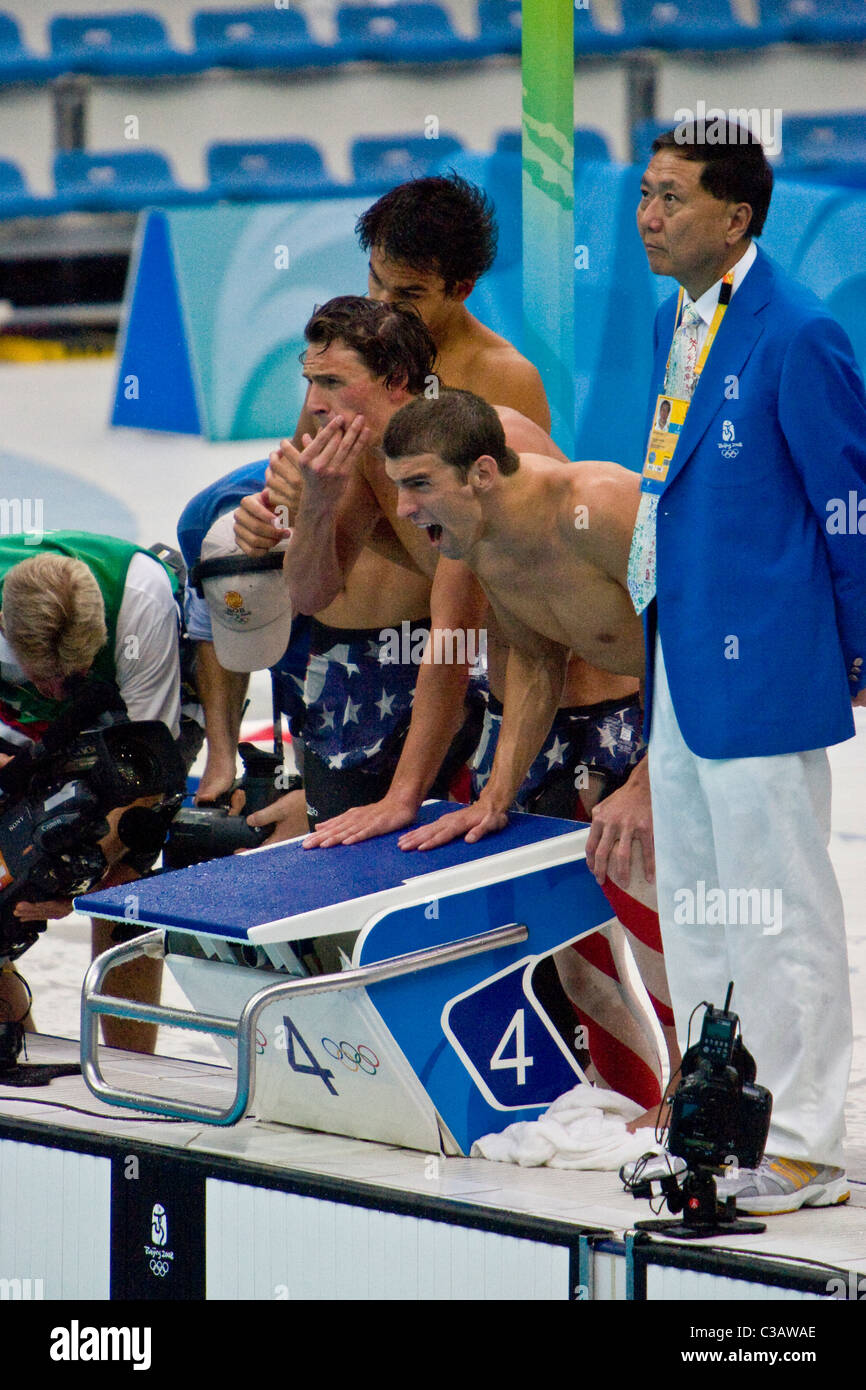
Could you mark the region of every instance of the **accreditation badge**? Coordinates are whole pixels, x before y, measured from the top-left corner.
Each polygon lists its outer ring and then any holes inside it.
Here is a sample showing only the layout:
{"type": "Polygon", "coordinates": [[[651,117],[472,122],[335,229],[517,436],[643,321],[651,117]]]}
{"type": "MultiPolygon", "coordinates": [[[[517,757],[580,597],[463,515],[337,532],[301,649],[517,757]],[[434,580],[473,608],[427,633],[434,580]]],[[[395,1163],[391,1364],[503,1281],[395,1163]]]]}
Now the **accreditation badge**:
{"type": "Polygon", "coordinates": [[[641,491],[659,495],[664,489],[671,461],[688,411],[689,401],[668,395],[658,395],[642,473],[641,491]]]}

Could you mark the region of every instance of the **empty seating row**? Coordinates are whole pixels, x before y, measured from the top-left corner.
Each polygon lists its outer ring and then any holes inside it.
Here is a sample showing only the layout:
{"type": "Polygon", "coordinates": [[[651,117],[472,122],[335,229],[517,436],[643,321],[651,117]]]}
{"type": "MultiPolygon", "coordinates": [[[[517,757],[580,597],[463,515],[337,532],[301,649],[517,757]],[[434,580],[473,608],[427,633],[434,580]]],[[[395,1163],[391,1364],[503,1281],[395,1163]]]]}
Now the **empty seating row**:
{"type": "MultiPolygon", "coordinates": [[[[137,209],[150,203],[181,204],[229,199],[272,200],[377,193],[402,181],[431,173],[463,151],[458,137],[442,132],[436,140],[419,137],[358,137],[349,148],[352,182],[342,184],[329,172],[320,148],[304,140],[214,142],[206,151],[208,185],[200,190],[178,185],[166,155],[151,149],[128,149],[109,152],[63,151],[54,160],[55,193],[47,198],[32,193],[19,166],[10,160],[0,160],[0,218],[48,215],[71,210],[137,209]]],[[[785,116],[783,125],[775,131],[783,150],[774,165],[777,176],[810,183],[866,188],[866,112],[785,116]]],[[[575,161],[611,162],[610,150],[604,135],[590,127],[575,130],[575,161]]],[[[674,124],[672,120],[643,122],[633,129],[635,163],[642,167],[650,157],[653,137],[674,124]]],[[[493,148],[496,155],[520,157],[521,137],[519,130],[500,131],[493,148]]]]}
{"type": "MultiPolygon", "coordinates": [[[[521,0],[478,0],[476,36],[469,38],[455,30],[446,6],[421,0],[400,0],[396,3],[338,5],[335,16],[336,40],[325,44],[312,37],[304,12],[277,5],[196,12],[192,17],[191,45],[185,49],[174,46],[160,17],[138,10],[101,15],[57,14],[48,25],[48,55],[36,54],[25,47],[16,20],[0,13],[0,81],[39,81],[66,71],[115,76],[181,75],[217,66],[245,68],[287,68],[324,67],[351,61],[422,63],[474,60],[491,54],[521,51],[521,0]]],[[[709,50],[755,47],[775,42],[854,42],[866,40],[866,6],[862,0],[759,0],[759,24],[743,24],[730,0],[620,0],[621,27],[615,31],[598,26],[590,3],[575,3],[575,55],[613,54],[638,47],[709,50]]]]}
{"type": "MultiPolygon", "coordinates": [[[[58,15],[48,23],[48,56],[37,55],[25,49],[16,20],[0,13],[0,81],[34,81],[70,71],[104,76],[184,75],[214,67],[247,68],[284,68],[327,67],[346,62],[428,63],[475,60],[498,53],[520,52],[520,0],[479,0],[477,36],[469,39],[456,31],[445,6],[421,0],[404,3],[338,6],[335,16],[336,41],[324,44],[313,38],[303,12],[276,6],[200,11],[192,16],[191,46],[180,50],[172,43],[162,19],[143,12],[90,15],[58,15]]],[[[575,51],[616,52],[626,44],[625,36],[598,31],[588,10],[575,10],[575,51]]]]}
{"type": "MultiPolygon", "coordinates": [[[[442,133],[435,141],[419,137],[359,137],[349,150],[353,179],[351,184],[338,183],[329,172],[318,146],[302,140],[214,142],[206,151],[208,185],[199,191],[178,185],[167,156],[153,149],[134,149],[109,152],[63,151],[54,160],[55,196],[43,198],[30,192],[21,169],[12,161],[0,159],[0,217],[38,216],[73,210],[133,210],[152,203],[185,204],[228,198],[257,200],[333,196],[348,193],[376,194],[407,179],[431,173],[464,148],[457,137],[442,133]]],[[[610,160],[605,138],[596,130],[576,130],[576,158],[610,160]]],[[[520,152],[520,132],[503,131],[495,144],[498,153],[520,152]]]]}

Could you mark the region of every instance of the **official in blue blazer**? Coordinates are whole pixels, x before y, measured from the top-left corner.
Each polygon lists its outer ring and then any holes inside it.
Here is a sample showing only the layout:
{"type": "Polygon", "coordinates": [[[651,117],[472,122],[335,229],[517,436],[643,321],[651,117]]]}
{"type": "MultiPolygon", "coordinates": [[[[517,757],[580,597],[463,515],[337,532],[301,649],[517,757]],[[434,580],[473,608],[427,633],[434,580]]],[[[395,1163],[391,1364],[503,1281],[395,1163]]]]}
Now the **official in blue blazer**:
{"type": "MultiPolygon", "coordinates": [[[[658,501],[642,497],[629,565],[629,586],[645,618],[650,777],[660,915],[668,975],[681,1045],[685,1046],[690,1013],[705,999],[721,1007],[729,980],[745,1044],[756,1058],[758,1079],[774,1093],[773,1114],[766,1155],[759,1168],[718,1180],[719,1196],[735,1196],[741,1210],[770,1213],[844,1201],[848,1194],[842,1148],[852,1032],[842,901],[829,859],[830,779],[826,748],[854,734],[851,705],[866,703],[866,538],[839,518],[860,514],[842,501],[866,497],[866,396],[847,336],[817,301],[755,246],[769,205],[773,178],[760,144],[735,125],[720,131],[694,125],[658,137],[643,181],[637,223],[653,271],[680,281],[684,332],[675,354],[687,411],[658,501]]],[[[658,313],[648,432],[661,394],[674,394],[669,359],[680,297],[676,294],[658,313]]]]}

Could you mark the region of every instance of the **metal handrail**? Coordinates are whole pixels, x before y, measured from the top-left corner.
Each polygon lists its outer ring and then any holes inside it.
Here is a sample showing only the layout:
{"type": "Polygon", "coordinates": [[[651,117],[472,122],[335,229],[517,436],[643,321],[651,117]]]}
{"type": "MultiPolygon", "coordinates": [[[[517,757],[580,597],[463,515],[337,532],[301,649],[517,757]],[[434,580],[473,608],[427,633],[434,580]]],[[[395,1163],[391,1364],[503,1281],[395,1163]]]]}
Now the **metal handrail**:
{"type": "Polygon", "coordinates": [[[232,1125],[244,1117],[254,1092],[256,1059],[255,1032],[259,1015],[271,1004],[301,996],[359,988],[527,940],[527,925],[514,923],[440,946],[426,948],[335,974],[307,977],[265,986],[248,1000],[237,1020],[156,1005],[141,1004],[102,994],[100,988],[106,975],[117,966],[142,957],[165,958],[164,933],[157,930],[111,949],[94,960],[83,983],[81,1014],[81,1062],[83,1078],[93,1094],[105,1103],[138,1109],[173,1118],[193,1120],[220,1126],[232,1125]],[[232,1103],[225,1108],[190,1103],[181,1104],[162,1097],[125,1090],[109,1085],[101,1073],[98,1056],[98,1020],[103,1014],[157,1024],[168,1024],[237,1040],[238,1051],[235,1094],[232,1103]]]}

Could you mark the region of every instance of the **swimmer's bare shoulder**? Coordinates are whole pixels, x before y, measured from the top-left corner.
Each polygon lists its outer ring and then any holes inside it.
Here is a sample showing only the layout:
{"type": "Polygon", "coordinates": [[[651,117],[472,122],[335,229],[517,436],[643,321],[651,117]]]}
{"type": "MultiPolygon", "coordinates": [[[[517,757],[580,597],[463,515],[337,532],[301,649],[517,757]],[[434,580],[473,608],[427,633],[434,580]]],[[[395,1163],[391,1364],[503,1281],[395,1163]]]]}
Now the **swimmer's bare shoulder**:
{"type": "Polygon", "coordinates": [[[566,504],[557,509],[560,536],[576,554],[596,565],[623,585],[626,581],[628,558],[640,494],[640,475],[610,461],[588,460],[572,463],[566,470],[568,481],[566,504]]]}
{"type": "Polygon", "coordinates": [[[539,424],[513,407],[496,403],[495,407],[505,433],[507,445],[522,458],[526,455],[537,455],[563,462],[568,462],[567,457],[539,424]]]}
{"type": "Polygon", "coordinates": [[[506,339],[474,319],[472,331],[452,361],[443,361],[443,375],[448,385],[455,385],[471,391],[494,405],[510,407],[534,422],[546,433],[550,430],[550,410],[540,375],[536,367],[506,339]]]}

